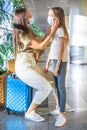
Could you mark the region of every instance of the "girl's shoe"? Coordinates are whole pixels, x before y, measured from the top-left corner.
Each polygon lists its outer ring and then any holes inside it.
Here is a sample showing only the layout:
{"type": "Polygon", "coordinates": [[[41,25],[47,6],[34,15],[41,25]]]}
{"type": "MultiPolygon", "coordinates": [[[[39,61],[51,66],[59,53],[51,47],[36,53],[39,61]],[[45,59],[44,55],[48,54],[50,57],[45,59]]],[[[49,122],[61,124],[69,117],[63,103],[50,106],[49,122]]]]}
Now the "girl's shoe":
{"type": "Polygon", "coordinates": [[[66,105],[65,111],[68,112],[74,112],[74,109],[72,108],[67,104],[66,105]]]}
{"type": "Polygon", "coordinates": [[[66,117],[64,117],[61,113],[57,118],[55,125],[55,127],[61,127],[65,125],[66,123],[66,117]]]}
{"type": "Polygon", "coordinates": [[[50,115],[56,116],[60,115],[60,112],[58,108],[55,109],[49,112],[50,115]]]}
{"type": "MultiPolygon", "coordinates": [[[[49,112],[50,115],[56,116],[60,115],[60,112],[58,107],[55,107],[57,108],[49,112]]],[[[65,111],[68,112],[74,112],[74,108],[73,110],[67,103],[66,106],[65,111]]]]}

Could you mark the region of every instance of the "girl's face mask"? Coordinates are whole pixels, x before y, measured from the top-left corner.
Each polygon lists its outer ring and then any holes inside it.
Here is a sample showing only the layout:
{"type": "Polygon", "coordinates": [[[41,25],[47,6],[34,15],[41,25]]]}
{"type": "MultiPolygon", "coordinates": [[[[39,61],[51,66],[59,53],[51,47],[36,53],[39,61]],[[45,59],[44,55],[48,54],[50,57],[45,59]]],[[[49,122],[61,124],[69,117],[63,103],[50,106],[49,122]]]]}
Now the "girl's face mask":
{"type": "Polygon", "coordinates": [[[34,17],[31,17],[29,20],[29,24],[33,24],[35,21],[34,17]]]}
{"type": "Polygon", "coordinates": [[[47,21],[49,25],[53,25],[54,23],[53,17],[52,16],[48,16],[47,21]]]}

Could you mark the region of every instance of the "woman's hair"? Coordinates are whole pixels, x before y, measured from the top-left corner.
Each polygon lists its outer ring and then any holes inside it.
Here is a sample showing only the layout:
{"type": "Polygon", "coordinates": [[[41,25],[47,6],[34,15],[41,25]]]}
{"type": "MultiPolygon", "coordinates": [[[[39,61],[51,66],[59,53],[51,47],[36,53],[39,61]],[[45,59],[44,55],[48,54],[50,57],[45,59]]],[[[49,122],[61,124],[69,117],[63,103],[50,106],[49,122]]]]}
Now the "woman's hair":
{"type": "Polygon", "coordinates": [[[58,17],[59,23],[58,27],[62,27],[64,31],[64,33],[67,38],[67,43],[69,43],[69,36],[66,26],[65,21],[65,17],[64,10],[60,7],[53,7],[52,9],[56,17],[58,17]]]}
{"type": "Polygon", "coordinates": [[[30,39],[36,38],[35,37],[36,35],[29,26],[28,24],[28,20],[26,16],[26,13],[27,9],[25,8],[22,8],[18,9],[14,11],[13,20],[13,39],[14,53],[15,58],[18,50],[18,48],[22,48],[23,47],[23,43],[21,43],[19,38],[19,34],[22,34],[24,37],[26,34],[29,35],[30,39]]]}

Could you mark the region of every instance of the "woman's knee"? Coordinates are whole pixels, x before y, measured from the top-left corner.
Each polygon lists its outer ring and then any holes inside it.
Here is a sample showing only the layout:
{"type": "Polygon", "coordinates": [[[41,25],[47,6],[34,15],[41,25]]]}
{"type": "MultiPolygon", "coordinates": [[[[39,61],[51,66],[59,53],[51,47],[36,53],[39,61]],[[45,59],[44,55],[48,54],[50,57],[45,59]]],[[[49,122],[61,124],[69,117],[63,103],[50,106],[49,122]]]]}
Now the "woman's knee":
{"type": "Polygon", "coordinates": [[[51,83],[47,84],[46,86],[43,86],[42,91],[44,91],[46,93],[50,93],[52,90],[52,86],[49,84],[51,83]]]}
{"type": "Polygon", "coordinates": [[[52,86],[49,84],[48,88],[47,86],[47,91],[50,93],[52,90],[52,86]]]}

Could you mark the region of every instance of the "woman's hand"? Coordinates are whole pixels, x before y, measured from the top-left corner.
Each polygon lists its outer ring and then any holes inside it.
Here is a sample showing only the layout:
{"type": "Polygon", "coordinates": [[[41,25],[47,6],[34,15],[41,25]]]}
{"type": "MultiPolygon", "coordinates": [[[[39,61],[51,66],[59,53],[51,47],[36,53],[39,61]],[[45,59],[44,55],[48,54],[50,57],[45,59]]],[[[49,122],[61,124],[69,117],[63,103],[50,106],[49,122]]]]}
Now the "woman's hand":
{"type": "Polygon", "coordinates": [[[51,30],[50,35],[53,37],[58,27],[59,23],[59,21],[57,19],[51,27],[51,30]]]}
{"type": "Polygon", "coordinates": [[[39,43],[43,42],[42,41],[42,39],[38,36],[34,38],[36,39],[35,40],[39,43]]]}

